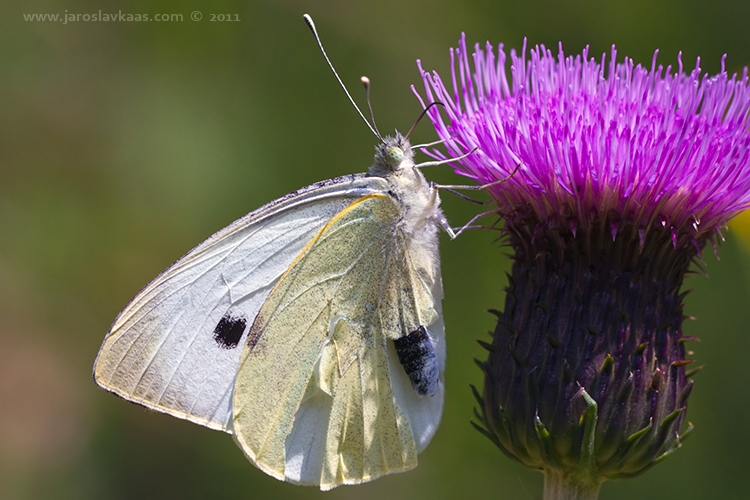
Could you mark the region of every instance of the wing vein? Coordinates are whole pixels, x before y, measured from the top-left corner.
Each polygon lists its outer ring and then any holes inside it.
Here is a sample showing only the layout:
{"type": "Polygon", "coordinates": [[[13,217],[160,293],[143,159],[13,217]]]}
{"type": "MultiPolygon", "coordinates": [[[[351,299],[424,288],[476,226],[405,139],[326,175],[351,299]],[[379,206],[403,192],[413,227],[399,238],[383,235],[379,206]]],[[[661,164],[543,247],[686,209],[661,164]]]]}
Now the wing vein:
{"type": "MultiPolygon", "coordinates": [[[[376,240],[374,240],[355,258],[350,266],[341,272],[330,275],[315,282],[315,286],[346,276],[360,261],[363,256],[375,245],[376,240]]],[[[298,294],[293,297],[286,303],[276,308],[267,321],[269,323],[273,321],[277,315],[283,313],[287,308],[291,306],[305,294],[310,291],[313,287],[311,286],[301,290],[298,294]]],[[[332,292],[330,299],[335,298],[336,294],[332,292]]],[[[338,291],[338,286],[334,289],[338,291]]]]}
{"type": "MultiPolygon", "coordinates": [[[[193,284],[201,278],[208,275],[212,271],[225,264],[226,259],[242,244],[248,239],[244,237],[241,242],[237,244],[220,259],[189,282],[184,285],[165,295],[163,299],[151,307],[143,316],[146,316],[161,304],[174,296],[179,304],[179,298],[189,291],[193,284]],[[179,297],[176,294],[181,293],[179,297]]],[[[164,387],[159,396],[154,400],[158,405],[169,388],[175,375],[179,370],[181,365],[195,341],[201,333],[201,329],[205,322],[201,323],[201,327],[194,330],[195,332],[169,377],[165,379],[164,387]]],[[[164,344],[168,341],[174,328],[170,328],[170,333],[163,335],[158,347],[154,349],[150,358],[142,370],[136,386],[137,387],[154,362],[164,344]]],[[[270,281],[262,285],[252,292],[243,296],[243,300],[264,290],[276,283],[278,276],[276,276],[270,281]]],[[[135,362],[140,359],[140,355],[147,349],[150,342],[157,334],[157,330],[155,329],[144,344],[140,352],[130,366],[132,367],[135,362]]],[[[249,276],[263,265],[270,261],[275,255],[272,254],[262,260],[245,275],[249,276]]],[[[213,287],[208,287],[200,300],[200,304],[204,304],[213,287]]],[[[204,315],[205,311],[200,306],[195,308],[190,320],[199,314],[204,315]]],[[[136,321],[124,331],[114,340],[116,341],[137,324],[136,321]]],[[[293,242],[299,241],[302,237],[302,235],[285,244],[284,248],[291,246],[293,242]]],[[[231,298],[231,287],[226,289],[230,292],[229,297],[230,306],[234,304],[231,298]]],[[[269,244],[281,237],[281,234],[263,245],[264,246],[269,244]]],[[[153,384],[153,380],[144,392],[145,395],[153,384]]],[[[120,363],[125,360],[123,359],[118,363],[117,368],[119,369],[120,363]]],[[[305,231],[304,235],[309,234],[305,231]]],[[[166,317],[171,316],[167,313],[166,317]]],[[[251,234],[257,233],[257,230],[251,234]]],[[[203,317],[207,318],[208,314],[203,317]]],[[[176,325],[177,321],[172,324],[176,325]]],[[[216,310],[216,306],[212,310],[216,310]]],[[[178,319],[182,317],[181,314],[178,319]]]]}

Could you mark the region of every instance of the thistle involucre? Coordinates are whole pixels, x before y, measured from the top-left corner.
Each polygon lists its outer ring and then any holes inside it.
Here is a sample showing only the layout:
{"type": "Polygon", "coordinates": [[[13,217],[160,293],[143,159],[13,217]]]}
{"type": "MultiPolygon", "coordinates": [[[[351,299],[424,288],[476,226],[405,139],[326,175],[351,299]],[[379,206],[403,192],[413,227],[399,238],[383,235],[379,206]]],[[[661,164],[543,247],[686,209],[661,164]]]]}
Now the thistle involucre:
{"type": "Polygon", "coordinates": [[[685,418],[687,399],[693,384],[682,331],[684,276],[707,242],[714,243],[726,222],[750,204],[750,90],[746,68],[741,77],[723,72],[715,76],[703,75],[698,65],[691,71],[658,65],[655,53],[650,70],[627,59],[617,64],[615,49],[597,61],[585,49],[580,56],[565,58],[561,46],[556,57],[542,45],[520,55],[511,50],[509,81],[506,71],[506,57],[501,44],[496,57],[489,43],[484,51],[477,45],[470,57],[464,38],[452,53],[451,92],[436,73],[422,72],[428,101],[444,102],[446,121],[435,107],[428,112],[451,157],[477,150],[460,162],[457,172],[484,184],[511,176],[507,181],[488,188],[504,221],[504,233],[515,254],[504,309],[499,315],[485,370],[484,391],[479,398],[485,432],[508,456],[547,473],[546,498],[564,498],[552,490],[565,487],[594,497],[602,480],[638,475],[680,445],[688,426],[685,418]]]}

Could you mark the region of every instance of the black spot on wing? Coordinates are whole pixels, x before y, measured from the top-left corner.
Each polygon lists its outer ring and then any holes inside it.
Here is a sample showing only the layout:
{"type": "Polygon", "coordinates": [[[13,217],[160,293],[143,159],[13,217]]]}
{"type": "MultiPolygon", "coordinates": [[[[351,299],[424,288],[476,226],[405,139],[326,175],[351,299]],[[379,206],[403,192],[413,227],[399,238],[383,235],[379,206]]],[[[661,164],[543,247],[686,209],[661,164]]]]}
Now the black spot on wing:
{"type": "Polygon", "coordinates": [[[394,344],[398,358],[409,378],[415,391],[421,396],[432,395],[436,392],[439,379],[439,373],[436,353],[431,340],[424,326],[420,326],[418,329],[405,336],[395,340],[394,344]]]}
{"type": "Polygon", "coordinates": [[[233,317],[228,311],[221,319],[214,330],[213,335],[214,339],[219,347],[223,349],[232,349],[237,347],[246,328],[246,319],[243,317],[233,317]]]}

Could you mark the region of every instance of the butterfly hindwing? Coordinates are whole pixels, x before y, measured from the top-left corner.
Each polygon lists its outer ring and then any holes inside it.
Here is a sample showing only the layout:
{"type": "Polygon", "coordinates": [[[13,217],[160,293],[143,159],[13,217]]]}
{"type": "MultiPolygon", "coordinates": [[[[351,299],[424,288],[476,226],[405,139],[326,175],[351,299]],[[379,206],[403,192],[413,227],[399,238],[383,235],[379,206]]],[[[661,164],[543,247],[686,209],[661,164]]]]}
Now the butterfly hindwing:
{"type": "Polygon", "coordinates": [[[143,289],[117,317],[102,345],[94,367],[94,378],[100,386],[139,404],[211,427],[231,432],[231,410],[234,381],[248,333],[259,310],[279,278],[298,254],[329,220],[355,200],[365,195],[384,191],[388,187],[382,179],[354,175],[319,183],[286,196],[247,215],[216,234],[187,254],[143,289]]]}
{"type": "MultiPolygon", "coordinates": [[[[311,241],[283,275],[260,310],[250,330],[238,372],[234,398],[234,436],[249,458],[261,469],[278,478],[328,489],[338,485],[364,482],[389,473],[414,468],[417,455],[435,432],[442,408],[442,368],[444,361],[443,328],[440,313],[441,288],[438,262],[432,253],[425,255],[401,229],[402,206],[388,194],[373,194],[357,200],[332,219],[311,241]],[[431,375],[432,396],[417,393],[394,351],[393,341],[423,328],[441,370],[431,375]]],[[[437,237],[427,245],[436,254],[437,237]]]]}

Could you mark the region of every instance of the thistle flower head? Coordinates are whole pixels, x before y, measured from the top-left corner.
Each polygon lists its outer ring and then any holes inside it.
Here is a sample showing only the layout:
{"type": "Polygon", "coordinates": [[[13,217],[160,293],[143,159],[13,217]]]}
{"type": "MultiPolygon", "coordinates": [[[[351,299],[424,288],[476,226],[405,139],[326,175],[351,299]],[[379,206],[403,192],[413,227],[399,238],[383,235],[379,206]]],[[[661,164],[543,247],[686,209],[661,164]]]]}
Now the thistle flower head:
{"type": "Polygon", "coordinates": [[[530,206],[542,221],[561,215],[576,217],[575,223],[588,224],[593,216],[610,213],[630,220],[645,230],[655,224],[671,227],[676,232],[692,227],[693,237],[713,231],[750,204],[750,131],[747,124],[750,95],[747,67],[741,76],[728,76],[724,69],[715,77],[702,73],[697,60],[694,70],[685,73],[679,56],[676,70],[658,65],[655,51],[650,70],[627,59],[617,64],[614,45],[609,58],[591,59],[586,48],[581,55],[565,57],[561,45],[557,57],[542,45],[533,49],[527,61],[525,45],[520,55],[511,49],[510,67],[511,81],[507,78],[505,53],[501,44],[496,56],[489,42],[483,52],[477,43],[471,61],[464,36],[458,49],[451,50],[453,93],[448,90],[437,73],[422,72],[428,101],[443,101],[449,122],[444,122],[437,109],[429,113],[441,139],[446,141],[449,156],[458,156],[478,147],[477,152],[461,162],[457,172],[484,183],[504,178],[520,166],[513,178],[490,189],[503,214],[521,205],[530,206]]]}
{"type": "Polygon", "coordinates": [[[679,446],[684,435],[687,400],[693,385],[684,343],[693,339],[683,336],[683,280],[688,268],[729,219],[750,205],[750,84],[747,71],[730,77],[723,69],[716,77],[703,74],[698,64],[686,72],[679,57],[677,68],[659,66],[656,52],[649,70],[627,58],[618,64],[615,49],[597,61],[585,49],[580,56],[565,57],[561,46],[556,57],[542,45],[519,54],[511,50],[509,80],[502,44],[496,56],[489,43],[484,51],[477,45],[470,58],[464,37],[452,52],[451,92],[436,73],[423,72],[427,102],[442,101],[447,121],[435,107],[428,112],[448,152],[437,157],[456,157],[475,151],[460,161],[456,171],[483,184],[513,176],[488,188],[504,221],[504,233],[515,254],[503,312],[499,313],[485,368],[484,391],[477,394],[483,420],[481,430],[511,458],[594,491],[603,480],[640,474],[679,446]]]}

